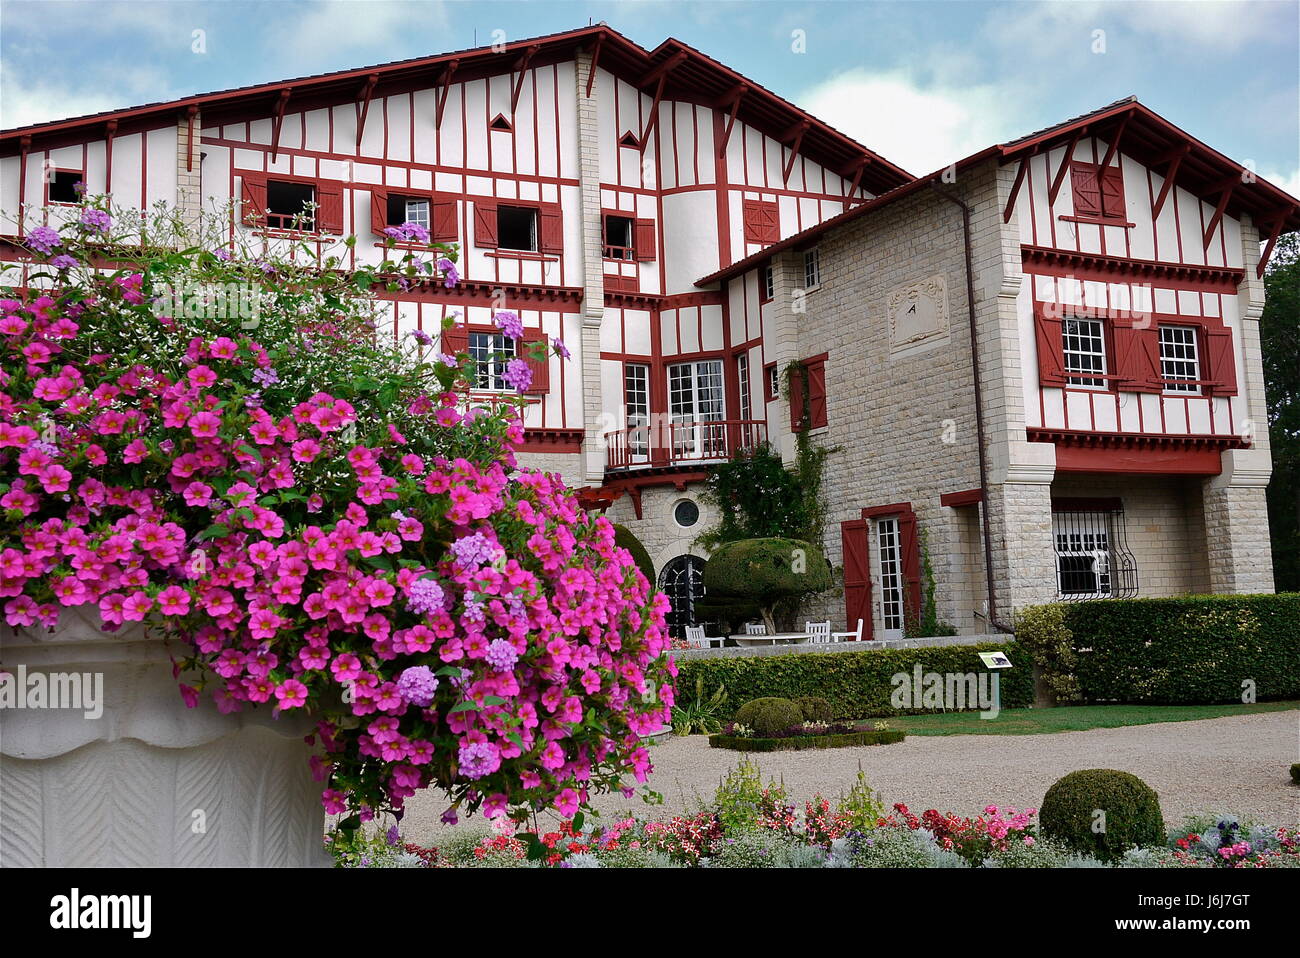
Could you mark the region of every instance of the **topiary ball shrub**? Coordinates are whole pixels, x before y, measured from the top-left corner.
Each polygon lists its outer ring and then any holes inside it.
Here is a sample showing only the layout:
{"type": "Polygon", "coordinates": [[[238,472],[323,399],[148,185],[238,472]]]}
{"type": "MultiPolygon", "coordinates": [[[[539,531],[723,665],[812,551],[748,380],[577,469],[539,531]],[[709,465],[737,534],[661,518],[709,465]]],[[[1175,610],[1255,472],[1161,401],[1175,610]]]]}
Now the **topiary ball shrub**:
{"type": "Polygon", "coordinates": [[[1129,847],[1163,846],[1165,839],[1165,827],[1157,793],[1138,777],[1126,772],[1109,769],[1093,769],[1070,772],[1051,786],[1044,798],[1040,812],[1041,829],[1044,836],[1061,842],[1078,851],[1109,861],[1118,860],[1129,847]]]}
{"type": "Polygon", "coordinates": [[[789,699],[776,697],[766,697],[753,700],[742,706],[735,715],[735,722],[751,728],[756,736],[765,737],[800,724],[803,720],[803,715],[798,705],[789,699]]]}
{"type": "Polygon", "coordinates": [[[834,717],[833,707],[827,699],[817,696],[803,696],[794,700],[801,712],[805,721],[824,722],[830,723],[834,717]]]}
{"type": "Polygon", "coordinates": [[[1300,785],[1300,763],[1295,763],[1290,766],[1290,774],[1293,784],[1300,785]]]}

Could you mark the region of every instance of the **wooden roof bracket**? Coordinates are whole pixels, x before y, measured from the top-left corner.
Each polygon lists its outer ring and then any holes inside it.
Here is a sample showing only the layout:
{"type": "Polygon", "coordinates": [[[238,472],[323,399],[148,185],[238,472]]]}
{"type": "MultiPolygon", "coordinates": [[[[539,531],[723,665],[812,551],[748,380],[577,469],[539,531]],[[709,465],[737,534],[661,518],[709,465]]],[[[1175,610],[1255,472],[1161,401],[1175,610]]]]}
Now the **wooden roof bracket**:
{"type": "Polygon", "coordinates": [[[1086,125],[1074,133],[1067,146],[1058,169],[1049,190],[1049,206],[1054,204],[1059,193],[1066,171],[1073,156],[1074,150],[1079,140],[1087,130],[1086,125]]]}
{"type": "Polygon", "coordinates": [[[719,159],[724,157],[728,142],[737,117],[740,106],[744,96],[748,89],[747,85],[742,83],[737,85],[718,102],[717,106],[730,110],[730,112],[717,153],[719,159]]]}
{"type": "Polygon", "coordinates": [[[513,85],[511,100],[511,112],[513,118],[522,89],[523,82],[529,63],[540,50],[540,45],[534,44],[525,49],[512,68],[512,72],[517,72],[518,76],[513,85]]]}
{"type": "Polygon", "coordinates": [[[366,82],[358,93],[357,104],[357,114],[358,118],[355,153],[359,156],[361,152],[361,147],[369,106],[379,79],[378,74],[372,74],[367,77],[366,82]]]}
{"type": "Polygon", "coordinates": [[[1099,168],[1102,172],[1107,169],[1118,150],[1119,145],[1131,114],[1125,114],[1120,120],[1099,168]]]}
{"type": "Polygon", "coordinates": [[[1152,220],[1157,219],[1169,194],[1176,183],[1176,179],[1182,160],[1190,151],[1190,143],[1185,143],[1161,160],[1168,159],[1170,165],[1153,209],[1152,220]]]}
{"type": "Polygon", "coordinates": [[[1222,190],[1214,213],[1206,229],[1203,239],[1203,250],[1207,250],[1213,236],[1223,218],[1228,203],[1236,186],[1240,183],[1240,175],[1234,175],[1215,185],[1215,189],[1222,190]]]}
{"type": "Polygon", "coordinates": [[[597,35],[593,48],[586,90],[586,95],[589,99],[592,94],[593,85],[604,40],[604,33],[597,35]]]}
{"type": "Polygon", "coordinates": [[[793,134],[793,140],[788,146],[791,152],[783,168],[783,185],[787,183],[795,161],[798,156],[803,137],[811,124],[809,120],[802,120],[792,125],[781,138],[783,146],[788,145],[783,142],[793,134]]]}
{"type": "Polygon", "coordinates": [[[1279,211],[1270,230],[1270,234],[1256,269],[1257,278],[1263,278],[1266,267],[1286,221],[1295,210],[1295,206],[1291,205],[1279,211]]]}
{"type": "Polygon", "coordinates": [[[272,126],[271,159],[275,161],[278,155],[278,148],[285,110],[292,91],[292,87],[287,87],[280,90],[278,96],[272,126]]]}
{"type": "Polygon", "coordinates": [[[1004,209],[1003,217],[1004,223],[1008,222],[1014,209],[1015,202],[1020,188],[1026,175],[1028,162],[1034,154],[1029,156],[1022,158],[1019,168],[1009,194],[1007,202],[1004,209]]]}
{"type": "Polygon", "coordinates": [[[459,65],[459,59],[453,59],[447,63],[438,81],[440,88],[438,94],[435,115],[435,126],[440,127],[452,79],[459,65]]]}

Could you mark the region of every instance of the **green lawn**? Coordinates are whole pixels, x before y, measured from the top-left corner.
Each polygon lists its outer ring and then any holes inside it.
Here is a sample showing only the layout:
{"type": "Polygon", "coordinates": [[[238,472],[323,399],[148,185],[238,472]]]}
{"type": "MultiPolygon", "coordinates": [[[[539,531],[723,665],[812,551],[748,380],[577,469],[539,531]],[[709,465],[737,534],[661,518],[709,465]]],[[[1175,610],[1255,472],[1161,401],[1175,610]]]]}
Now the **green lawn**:
{"type": "Polygon", "coordinates": [[[901,729],[912,735],[1007,734],[1012,735],[1050,733],[1157,723],[1189,721],[1239,715],[1300,709],[1300,701],[1282,701],[1269,703],[1190,706],[1101,705],[1063,707],[1043,709],[1003,709],[996,719],[981,719],[978,712],[956,712],[892,717],[887,719],[891,728],[901,729]]]}

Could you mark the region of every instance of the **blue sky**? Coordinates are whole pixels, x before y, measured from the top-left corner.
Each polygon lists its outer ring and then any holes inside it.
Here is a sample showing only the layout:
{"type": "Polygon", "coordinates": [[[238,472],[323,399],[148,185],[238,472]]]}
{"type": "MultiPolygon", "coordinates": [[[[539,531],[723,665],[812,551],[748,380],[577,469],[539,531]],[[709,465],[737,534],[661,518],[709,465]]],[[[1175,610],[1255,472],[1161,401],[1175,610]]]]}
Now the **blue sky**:
{"type": "Polygon", "coordinates": [[[600,19],[649,49],[673,35],[800,105],[911,171],[924,174],[990,144],[1021,135],[1131,94],[1204,141],[1294,193],[1300,193],[1300,9],[1295,0],[1152,0],[1148,2],[920,0],[788,2],[655,0],[610,2],[482,0],[206,0],[0,0],[0,128],[254,83],[488,44],[499,29],[511,40],[574,28],[600,19]],[[195,30],[204,30],[205,52],[193,52],[195,30]],[[795,52],[795,31],[803,31],[807,52],[795,52]]]}

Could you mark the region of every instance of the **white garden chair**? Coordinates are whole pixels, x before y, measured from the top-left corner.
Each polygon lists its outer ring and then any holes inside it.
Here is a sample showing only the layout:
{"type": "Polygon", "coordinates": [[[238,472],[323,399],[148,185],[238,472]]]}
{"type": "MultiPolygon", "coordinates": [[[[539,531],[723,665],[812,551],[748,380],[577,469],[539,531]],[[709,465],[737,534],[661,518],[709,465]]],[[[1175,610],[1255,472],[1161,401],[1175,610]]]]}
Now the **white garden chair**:
{"type": "Polygon", "coordinates": [[[693,648],[707,648],[711,645],[706,638],[704,626],[686,626],[686,642],[693,648]]]}
{"type": "Polygon", "coordinates": [[[833,632],[831,637],[833,641],[862,641],[863,619],[859,618],[857,621],[856,631],[850,632],[833,632]]]}
{"type": "Polygon", "coordinates": [[[767,634],[765,623],[746,623],[745,628],[745,634],[751,636],[762,636],[767,634]]]}
{"type": "Polygon", "coordinates": [[[821,622],[805,622],[805,630],[810,636],[810,641],[816,643],[829,643],[831,640],[831,625],[829,621],[821,622]]]}

